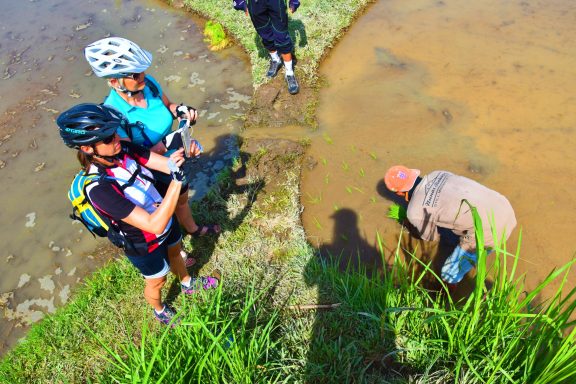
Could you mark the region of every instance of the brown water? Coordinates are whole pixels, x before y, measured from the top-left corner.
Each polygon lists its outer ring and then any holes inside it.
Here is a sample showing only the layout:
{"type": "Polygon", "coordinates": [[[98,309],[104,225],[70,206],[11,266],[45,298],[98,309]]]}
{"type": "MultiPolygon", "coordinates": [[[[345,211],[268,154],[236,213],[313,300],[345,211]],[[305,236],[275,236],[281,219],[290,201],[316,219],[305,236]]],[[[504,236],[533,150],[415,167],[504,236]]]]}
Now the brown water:
{"type": "Polygon", "coordinates": [[[100,266],[111,255],[97,256],[96,248],[99,243],[68,218],[70,207],[66,195],[72,176],[79,169],[73,152],[62,144],[54,121],[58,113],[80,102],[101,102],[109,91],[105,81],[92,76],[83,55],[84,46],[110,34],[132,39],[154,54],[154,63],[148,72],[156,77],[172,101],[198,107],[201,117],[195,129],[195,135],[205,147],[204,170],[197,175],[191,197],[200,197],[215,180],[215,173],[238,152],[232,136],[242,125],[236,117],[243,115],[252,94],[249,64],[240,49],[232,48],[216,53],[209,51],[202,37],[203,21],[156,1],[43,1],[3,1],[0,19],[0,181],[0,220],[2,227],[0,234],[0,311],[0,354],[22,336],[28,325],[67,301],[71,292],[88,272],[100,266]]]}
{"type": "MultiPolygon", "coordinates": [[[[375,256],[376,232],[383,237],[388,257],[398,242],[399,225],[384,217],[391,202],[383,197],[381,179],[389,165],[400,164],[421,169],[423,173],[443,169],[472,178],[506,195],[513,205],[522,233],[520,272],[526,273],[528,286],[533,287],[555,267],[562,265],[574,256],[576,245],[571,237],[576,228],[576,193],[573,188],[576,175],[575,145],[576,117],[576,39],[576,6],[569,0],[525,1],[482,0],[478,1],[387,0],[375,2],[333,50],[320,70],[329,85],[322,91],[319,112],[320,129],[311,146],[310,154],[318,164],[303,179],[304,224],[311,241],[331,252],[344,248],[345,259],[361,248],[364,261],[371,262],[375,256]]],[[[435,256],[434,246],[404,239],[403,244],[435,256]]],[[[573,270],[569,276],[569,285],[575,286],[576,274],[573,270]]],[[[509,245],[516,246],[518,228],[509,245]]]]}

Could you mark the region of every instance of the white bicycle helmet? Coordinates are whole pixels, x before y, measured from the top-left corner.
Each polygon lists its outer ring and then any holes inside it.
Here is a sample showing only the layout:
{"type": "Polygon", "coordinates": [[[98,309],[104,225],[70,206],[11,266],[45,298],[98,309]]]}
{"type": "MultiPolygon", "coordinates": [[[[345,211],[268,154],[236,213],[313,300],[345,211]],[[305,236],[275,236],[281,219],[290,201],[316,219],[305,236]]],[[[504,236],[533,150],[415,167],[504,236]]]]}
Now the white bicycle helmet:
{"type": "Polygon", "coordinates": [[[85,56],[93,71],[98,77],[111,78],[120,78],[132,73],[140,73],[149,68],[152,62],[152,54],[131,41],[120,37],[111,37],[99,40],[89,45],[85,49],[85,56]]]}

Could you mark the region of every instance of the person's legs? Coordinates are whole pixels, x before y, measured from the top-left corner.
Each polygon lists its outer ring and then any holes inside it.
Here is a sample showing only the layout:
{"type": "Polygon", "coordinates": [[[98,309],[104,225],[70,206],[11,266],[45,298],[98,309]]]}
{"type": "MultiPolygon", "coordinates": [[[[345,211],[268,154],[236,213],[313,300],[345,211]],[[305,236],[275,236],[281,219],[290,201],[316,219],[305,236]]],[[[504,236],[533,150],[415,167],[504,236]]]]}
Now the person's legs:
{"type": "Polygon", "coordinates": [[[192,279],[187,271],[184,261],[180,256],[181,242],[168,247],[168,258],[171,270],[179,279],[181,283],[181,289],[184,294],[195,294],[198,290],[216,288],[218,284],[218,280],[216,278],[209,276],[204,276],[192,279]]]}
{"type": "Polygon", "coordinates": [[[194,294],[199,290],[204,289],[216,288],[218,284],[218,280],[210,276],[200,277],[194,279],[188,274],[184,260],[180,257],[181,241],[168,247],[168,259],[171,271],[178,277],[181,283],[181,289],[184,294],[194,294]]]}
{"type": "Polygon", "coordinates": [[[185,294],[193,294],[202,289],[208,289],[217,287],[218,283],[218,280],[210,276],[194,278],[191,278],[187,270],[184,260],[180,257],[181,245],[181,235],[177,223],[174,223],[175,227],[171,229],[170,233],[162,246],[165,248],[165,257],[170,269],[180,280],[182,292],[185,294]]]}
{"type": "MultiPolygon", "coordinates": [[[[192,233],[199,229],[193,217],[188,202],[188,186],[184,186],[181,191],[175,211],[175,214],[180,224],[183,226],[187,233],[192,233]]],[[[155,180],[154,186],[162,197],[164,197],[166,193],[171,180],[165,176],[168,176],[161,172],[153,170],[152,173],[156,181],[155,180]]]]}
{"type": "MultiPolygon", "coordinates": [[[[136,246],[131,250],[132,254],[125,254],[134,267],[140,271],[145,280],[144,296],[146,300],[156,311],[156,313],[161,312],[164,307],[161,298],[161,290],[166,281],[166,275],[169,273],[170,269],[166,259],[166,246],[162,244],[151,250],[150,245],[136,246]]],[[[177,223],[173,218],[172,228],[167,238],[168,240],[172,236],[173,241],[181,238],[180,234],[172,229],[179,227],[177,223]]]]}
{"type": "MultiPolygon", "coordinates": [[[[193,218],[190,207],[188,203],[188,195],[186,191],[179,196],[175,212],[176,217],[179,223],[184,229],[185,233],[193,235],[195,237],[201,237],[205,235],[219,234],[221,230],[220,225],[214,224],[198,225],[193,218]]],[[[181,252],[181,256],[185,259],[188,256],[181,252]]]]}
{"type": "Polygon", "coordinates": [[[164,285],[166,281],[166,275],[158,278],[146,278],[145,281],[144,296],[147,302],[155,309],[157,313],[161,312],[163,310],[164,306],[161,299],[161,290],[164,285]]]}
{"type": "Polygon", "coordinates": [[[253,24],[265,47],[268,51],[271,57],[269,69],[267,73],[267,77],[274,77],[278,72],[282,64],[277,57],[279,53],[282,57],[282,61],[286,69],[285,77],[288,87],[289,93],[294,94],[299,91],[299,86],[294,74],[292,57],[293,43],[288,30],[288,16],[286,10],[286,3],[283,1],[277,1],[266,1],[248,2],[248,9],[253,24]]]}
{"type": "Polygon", "coordinates": [[[282,61],[275,46],[274,39],[274,33],[272,27],[272,22],[268,13],[268,7],[265,1],[254,2],[250,1],[248,4],[248,9],[251,20],[254,27],[261,39],[262,43],[269,53],[270,57],[269,69],[265,75],[269,78],[275,77],[282,65],[282,61]]]}
{"type": "Polygon", "coordinates": [[[126,255],[132,264],[140,271],[145,279],[144,298],[154,309],[155,318],[165,324],[169,324],[173,315],[173,311],[162,302],[161,295],[161,290],[166,281],[166,276],[169,271],[169,266],[162,254],[164,251],[161,246],[150,253],[135,255],[126,255]]]}
{"type": "Polygon", "coordinates": [[[286,3],[283,1],[268,1],[268,12],[272,26],[272,35],[274,46],[281,55],[285,69],[285,79],[287,83],[289,94],[297,94],[299,90],[299,86],[294,73],[292,54],[294,47],[289,31],[288,24],[288,17],[286,9],[286,3]]]}
{"type": "Polygon", "coordinates": [[[189,275],[184,261],[180,254],[181,248],[181,241],[178,241],[178,243],[168,246],[167,251],[168,262],[170,267],[171,272],[177,276],[181,283],[188,283],[190,280],[190,275],[189,275]]]}
{"type": "Polygon", "coordinates": [[[188,204],[188,197],[187,193],[182,193],[179,197],[175,211],[175,214],[179,222],[187,233],[194,233],[199,229],[191,213],[190,207],[188,204]]]}

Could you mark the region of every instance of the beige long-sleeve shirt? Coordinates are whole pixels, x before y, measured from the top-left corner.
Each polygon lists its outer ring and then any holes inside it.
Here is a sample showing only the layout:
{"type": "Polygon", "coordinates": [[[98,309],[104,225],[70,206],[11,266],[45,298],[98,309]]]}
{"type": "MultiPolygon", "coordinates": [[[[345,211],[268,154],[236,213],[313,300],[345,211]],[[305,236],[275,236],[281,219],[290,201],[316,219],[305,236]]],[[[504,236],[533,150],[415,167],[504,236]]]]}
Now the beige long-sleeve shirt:
{"type": "Polygon", "coordinates": [[[422,239],[431,241],[439,238],[438,227],[445,228],[450,230],[460,237],[460,246],[468,251],[475,251],[476,247],[473,220],[470,207],[462,201],[465,199],[477,209],[482,221],[485,243],[488,248],[494,246],[494,240],[492,235],[491,222],[494,222],[498,239],[503,235],[506,240],[516,225],[516,219],[510,203],[504,196],[468,178],[456,175],[446,171],[435,171],[423,177],[421,181],[416,187],[408,204],[407,215],[409,221],[415,228],[422,239]]]}

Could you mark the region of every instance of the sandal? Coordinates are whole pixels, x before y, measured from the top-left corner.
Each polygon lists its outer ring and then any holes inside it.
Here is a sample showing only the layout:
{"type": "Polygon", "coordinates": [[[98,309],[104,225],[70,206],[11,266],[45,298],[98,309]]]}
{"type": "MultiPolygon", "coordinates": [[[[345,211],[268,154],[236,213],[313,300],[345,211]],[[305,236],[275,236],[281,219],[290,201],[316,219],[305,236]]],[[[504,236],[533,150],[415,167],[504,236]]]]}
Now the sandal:
{"type": "Polygon", "coordinates": [[[186,251],[183,250],[182,249],[180,253],[184,261],[186,267],[188,268],[196,264],[196,260],[195,258],[190,256],[186,251]]]}
{"type": "Polygon", "coordinates": [[[193,232],[189,233],[192,237],[197,238],[209,235],[217,235],[221,233],[221,229],[219,225],[217,224],[207,224],[205,225],[199,225],[197,230],[193,232]]]}

